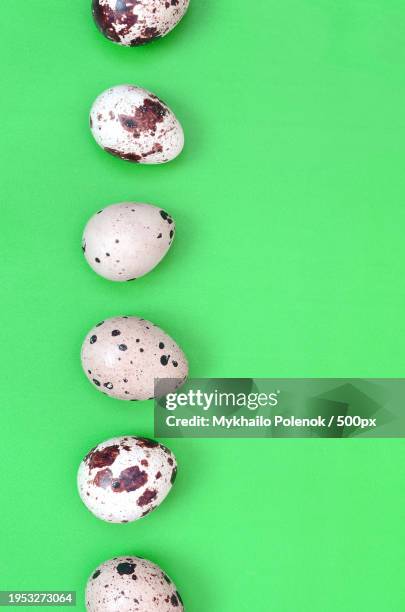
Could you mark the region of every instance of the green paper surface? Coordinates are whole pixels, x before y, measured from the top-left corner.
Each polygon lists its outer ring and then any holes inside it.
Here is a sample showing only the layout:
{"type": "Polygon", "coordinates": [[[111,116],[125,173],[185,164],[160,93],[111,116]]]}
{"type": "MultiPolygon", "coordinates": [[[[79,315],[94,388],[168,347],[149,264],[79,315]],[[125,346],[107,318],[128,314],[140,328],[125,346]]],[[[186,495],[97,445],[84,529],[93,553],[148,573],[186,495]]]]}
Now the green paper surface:
{"type": "Polygon", "coordinates": [[[79,355],[83,337],[98,320],[125,313],[148,318],[172,335],[189,357],[192,377],[404,377],[405,292],[404,271],[405,176],[405,3],[401,0],[257,0],[192,0],[189,12],[175,31],[165,38],[138,49],[119,48],[102,37],[92,23],[89,0],[30,0],[4,7],[1,43],[1,202],[2,340],[0,590],[77,590],[79,611],[84,610],[83,593],[88,574],[104,559],[136,553],[159,563],[177,584],[188,612],[399,612],[405,608],[403,573],[405,558],[405,440],[203,440],[168,440],[179,461],[179,476],[171,495],[155,513],[132,525],[111,525],[97,520],[83,506],[76,491],[76,472],[80,459],[99,441],[121,434],[153,434],[153,402],[125,403],[107,398],[92,388],[81,371],[79,355]],[[126,200],[149,202],[170,211],[177,223],[176,239],[167,257],[155,271],[134,283],[113,284],[95,275],[81,256],[81,232],[88,218],[102,206],[126,200]],[[120,83],[133,83],[154,91],[175,111],[186,132],[186,147],[178,160],[160,167],[135,166],[109,156],[94,143],[88,127],[88,110],[102,90],[120,83]]]}

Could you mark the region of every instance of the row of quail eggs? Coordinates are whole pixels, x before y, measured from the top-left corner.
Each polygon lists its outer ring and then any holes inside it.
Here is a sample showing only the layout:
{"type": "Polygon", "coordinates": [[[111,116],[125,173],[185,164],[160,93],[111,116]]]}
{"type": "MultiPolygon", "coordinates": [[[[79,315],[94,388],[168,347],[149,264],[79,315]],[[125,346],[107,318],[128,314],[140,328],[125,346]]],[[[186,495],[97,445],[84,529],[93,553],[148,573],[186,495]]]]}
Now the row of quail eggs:
{"type": "MultiPolygon", "coordinates": [[[[188,374],[188,361],[182,350],[168,334],[150,321],[134,316],[118,316],[97,323],[88,333],[82,345],[81,358],[83,369],[88,379],[97,390],[117,399],[132,401],[156,398],[155,379],[165,380],[159,394],[172,392],[182,385],[188,374]]],[[[156,509],[170,492],[177,476],[177,464],[174,453],[155,440],[129,435],[104,441],[91,449],[80,464],[77,478],[80,497],[88,509],[99,519],[113,523],[127,523],[140,519],[156,509]]],[[[117,282],[134,281],[154,269],[168,252],[175,236],[175,222],[168,212],[150,204],[135,202],[124,202],[108,206],[93,215],[84,229],[82,247],[85,259],[95,272],[106,279],[117,282]]],[[[173,111],[153,93],[134,85],[120,85],[110,88],[97,97],[90,111],[90,128],[95,140],[107,153],[133,163],[154,164],[166,163],[180,154],[184,144],[184,132],[173,111]]],[[[86,609],[90,612],[180,612],[184,610],[182,599],[172,580],[155,564],[139,557],[118,557],[103,563],[91,573],[86,587],[86,609]]],[[[124,46],[139,46],[166,35],[178,24],[188,8],[189,0],[92,0],[93,17],[98,28],[109,40],[124,46]]]]}

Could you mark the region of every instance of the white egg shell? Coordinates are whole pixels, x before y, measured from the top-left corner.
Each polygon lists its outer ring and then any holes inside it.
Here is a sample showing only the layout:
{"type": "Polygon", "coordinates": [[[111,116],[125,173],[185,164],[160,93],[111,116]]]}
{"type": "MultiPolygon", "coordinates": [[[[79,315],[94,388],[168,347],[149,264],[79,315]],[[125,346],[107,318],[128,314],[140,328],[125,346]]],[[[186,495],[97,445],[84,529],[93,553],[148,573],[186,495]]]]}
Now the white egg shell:
{"type": "Polygon", "coordinates": [[[124,46],[137,46],[142,45],[164,36],[175,27],[187,11],[189,4],[189,0],[93,0],[92,5],[93,17],[100,31],[110,40],[124,46]]]}
{"type": "Polygon", "coordinates": [[[83,234],[82,247],[86,260],[95,272],[111,281],[130,281],[143,276],[156,267],[166,254],[173,240],[175,229],[175,223],[167,212],[157,207],[148,204],[126,202],[109,206],[99,211],[88,221],[83,234]]]}
{"type": "Polygon", "coordinates": [[[147,164],[158,164],[167,162],[178,156],[184,145],[184,135],[181,125],[169,107],[153,94],[144,89],[130,85],[119,85],[111,88],[102,93],[95,101],[90,112],[90,125],[92,133],[97,143],[107,152],[122,159],[136,163],[147,164]]]}
{"type": "Polygon", "coordinates": [[[112,438],[101,443],[89,452],[80,464],[78,474],[78,486],[80,497],[89,510],[97,517],[105,521],[115,523],[124,523],[137,520],[145,516],[159,506],[169,493],[177,475],[177,465],[175,457],[171,451],[154,440],[130,436],[112,438]]]}
{"type": "Polygon", "coordinates": [[[81,358],[84,371],[91,383],[99,390],[110,396],[124,400],[142,400],[155,398],[155,379],[164,379],[164,393],[174,392],[186,380],[188,373],[188,363],[184,354],[172,338],[159,328],[149,321],[133,316],[108,319],[96,325],[87,335],[82,346],[81,358]]]}
{"type": "Polygon", "coordinates": [[[85,596],[87,612],[183,612],[184,608],[181,597],[175,585],[167,575],[159,566],[145,559],[131,556],[132,557],[119,557],[105,562],[98,566],[88,579],[85,596]]]}

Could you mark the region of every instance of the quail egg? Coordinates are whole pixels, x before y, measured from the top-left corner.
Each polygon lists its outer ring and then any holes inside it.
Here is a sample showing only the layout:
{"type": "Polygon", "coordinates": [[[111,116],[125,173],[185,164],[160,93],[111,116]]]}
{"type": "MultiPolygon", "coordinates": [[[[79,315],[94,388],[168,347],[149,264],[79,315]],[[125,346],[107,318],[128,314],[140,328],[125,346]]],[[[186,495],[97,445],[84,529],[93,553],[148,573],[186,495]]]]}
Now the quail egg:
{"type": "Polygon", "coordinates": [[[88,453],[79,466],[78,477],[78,486],[80,497],[89,510],[97,517],[105,521],[115,523],[125,523],[135,521],[145,516],[157,508],[169,493],[177,475],[177,465],[175,457],[169,449],[154,440],[140,437],[126,436],[111,439],[99,444],[88,453]]]}
{"type": "Polygon", "coordinates": [[[82,248],[87,261],[94,271],[105,278],[114,281],[131,281],[143,276],[155,268],[164,257],[172,244],[175,231],[175,224],[171,216],[165,211],[152,205],[141,203],[126,202],[118,204],[111,205],[97,212],[88,222],[85,228],[82,241],[82,248]]]}
{"type": "Polygon", "coordinates": [[[183,352],[171,337],[149,321],[133,316],[123,316],[108,319],[97,324],[87,335],[82,346],[81,357],[83,369],[88,379],[97,389],[112,397],[124,400],[140,400],[151,399],[156,396],[155,380],[161,379],[159,395],[173,392],[183,384],[188,374],[188,362],[183,352]]]}
{"type": "Polygon", "coordinates": [[[189,4],[189,0],[93,0],[92,9],[94,20],[101,33],[110,40],[124,46],[137,46],[142,45],[164,36],[172,30],[179,22],[187,11],[189,4]]]}
{"type": "Polygon", "coordinates": [[[148,91],[139,87],[131,85],[119,85],[106,90],[95,100],[90,113],[90,128],[96,141],[104,150],[112,155],[131,162],[143,164],[159,164],[167,162],[178,156],[184,147],[184,134],[181,125],[169,107],[156,96],[148,91]]]}
{"type": "Polygon", "coordinates": [[[183,612],[184,608],[180,594],[172,581],[162,569],[152,562],[142,558],[133,556],[123,556],[106,561],[97,567],[88,579],[85,596],[87,612],[153,612],[183,612]]]}

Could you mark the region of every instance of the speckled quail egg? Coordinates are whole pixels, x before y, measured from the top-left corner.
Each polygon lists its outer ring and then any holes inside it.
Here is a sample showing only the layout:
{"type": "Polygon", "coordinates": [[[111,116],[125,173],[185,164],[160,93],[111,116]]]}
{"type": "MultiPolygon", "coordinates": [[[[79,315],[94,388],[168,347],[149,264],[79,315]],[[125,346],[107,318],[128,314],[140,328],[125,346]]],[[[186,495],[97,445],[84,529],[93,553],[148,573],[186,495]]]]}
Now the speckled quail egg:
{"type": "Polygon", "coordinates": [[[100,31],[110,40],[124,46],[137,46],[142,45],[164,36],[172,30],[179,22],[187,11],[189,4],[189,0],[93,0],[92,5],[93,17],[100,31]]]}
{"type": "Polygon", "coordinates": [[[175,223],[167,212],[157,207],[147,204],[126,202],[109,206],[99,211],[88,221],[83,234],[82,247],[86,260],[96,273],[112,281],[127,281],[134,280],[150,272],[165,256],[173,240],[175,229],[175,223]]]}
{"type": "Polygon", "coordinates": [[[78,472],[78,486],[80,497],[89,510],[100,519],[114,523],[125,523],[137,520],[147,515],[160,505],[171,489],[177,475],[177,466],[175,457],[171,451],[156,441],[140,437],[126,436],[111,439],[101,443],[91,450],[81,463],[78,472]]]}
{"type": "Polygon", "coordinates": [[[183,612],[184,608],[181,597],[176,587],[168,576],[155,564],[143,558],[131,556],[132,557],[120,557],[104,562],[96,568],[88,579],[85,596],[87,612],[183,612]]]}
{"type": "Polygon", "coordinates": [[[131,85],[119,85],[111,88],[102,93],[95,101],[90,112],[90,125],[92,133],[97,143],[107,152],[122,159],[136,163],[147,164],[158,164],[167,162],[179,155],[184,145],[184,135],[181,125],[169,107],[156,96],[144,89],[131,85]]]}
{"type": "Polygon", "coordinates": [[[91,382],[97,389],[112,397],[124,400],[142,400],[155,398],[155,379],[164,379],[159,396],[173,391],[182,385],[188,374],[188,363],[184,354],[177,344],[166,333],[149,321],[133,316],[122,316],[109,319],[99,323],[88,333],[82,346],[81,358],[84,371],[91,382]]]}

